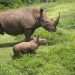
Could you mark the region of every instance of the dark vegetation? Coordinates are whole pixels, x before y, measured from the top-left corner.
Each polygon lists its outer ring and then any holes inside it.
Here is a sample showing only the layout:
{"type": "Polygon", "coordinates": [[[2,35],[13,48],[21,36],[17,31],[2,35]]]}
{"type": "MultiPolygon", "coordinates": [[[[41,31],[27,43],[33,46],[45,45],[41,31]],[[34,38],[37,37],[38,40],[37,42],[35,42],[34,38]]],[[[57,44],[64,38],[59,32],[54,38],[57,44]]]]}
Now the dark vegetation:
{"type": "Polygon", "coordinates": [[[40,3],[46,3],[51,2],[55,2],[57,0],[0,0],[0,6],[1,10],[3,8],[15,8],[20,7],[24,5],[30,5],[40,3]]]}

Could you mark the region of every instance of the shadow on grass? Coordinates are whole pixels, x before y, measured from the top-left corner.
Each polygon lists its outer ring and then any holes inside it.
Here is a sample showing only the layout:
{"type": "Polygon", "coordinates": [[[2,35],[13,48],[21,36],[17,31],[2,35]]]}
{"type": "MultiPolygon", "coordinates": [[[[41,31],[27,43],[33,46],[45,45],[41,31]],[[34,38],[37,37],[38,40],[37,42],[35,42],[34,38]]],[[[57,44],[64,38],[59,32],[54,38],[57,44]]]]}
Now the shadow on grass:
{"type": "Polygon", "coordinates": [[[23,40],[18,42],[14,42],[4,43],[0,43],[0,48],[9,47],[11,47],[16,44],[24,41],[25,40],[23,40]]]}

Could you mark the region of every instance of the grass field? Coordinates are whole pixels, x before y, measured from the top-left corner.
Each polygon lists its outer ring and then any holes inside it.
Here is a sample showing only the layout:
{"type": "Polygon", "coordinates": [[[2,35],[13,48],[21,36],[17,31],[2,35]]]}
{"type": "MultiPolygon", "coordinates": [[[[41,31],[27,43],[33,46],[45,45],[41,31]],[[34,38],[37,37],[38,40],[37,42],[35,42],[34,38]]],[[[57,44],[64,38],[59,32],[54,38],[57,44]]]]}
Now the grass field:
{"type": "Polygon", "coordinates": [[[22,41],[20,40],[24,39],[24,36],[23,35],[15,36],[16,37],[10,36],[6,34],[4,36],[0,35],[0,75],[75,75],[75,6],[74,8],[75,4],[75,1],[73,0],[73,2],[57,2],[53,3],[45,4],[32,5],[34,6],[46,8],[48,11],[49,18],[52,17],[54,17],[58,15],[58,12],[60,12],[61,16],[59,24],[57,28],[57,32],[53,33],[50,33],[45,30],[42,28],[37,29],[34,34],[39,35],[41,36],[39,37],[47,38],[49,41],[47,45],[42,46],[41,45],[37,51],[37,54],[33,55],[25,55],[19,59],[17,59],[13,60],[12,57],[12,47],[15,42],[22,41]]]}

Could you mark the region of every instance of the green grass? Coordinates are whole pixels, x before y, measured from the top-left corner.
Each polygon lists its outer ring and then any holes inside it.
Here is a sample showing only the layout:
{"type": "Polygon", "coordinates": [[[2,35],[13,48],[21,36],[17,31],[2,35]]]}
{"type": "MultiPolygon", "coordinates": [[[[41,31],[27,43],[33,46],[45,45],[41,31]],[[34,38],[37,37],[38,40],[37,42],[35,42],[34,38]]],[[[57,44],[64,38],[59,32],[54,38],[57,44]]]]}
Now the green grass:
{"type": "MultiPolygon", "coordinates": [[[[0,47],[3,43],[5,46],[6,47],[1,47],[0,50],[0,75],[75,75],[75,28],[74,30],[75,26],[74,26],[75,24],[75,1],[73,0],[73,2],[60,2],[45,4],[38,4],[37,8],[38,7],[48,8],[48,12],[49,18],[54,17],[58,14],[59,10],[61,14],[60,22],[57,28],[57,32],[53,33],[50,33],[45,30],[42,28],[37,29],[34,34],[34,35],[37,34],[35,35],[40,35],[40,37],[47,38],[49,41],[47,45],[42,46],[41,45],[37,51],[37,54],[33,55],[35,54],[29,55],[25,55],[22,57],[18,59],[13,60],[12,57],[12,46],[10,47],[8,47],[4,44],[7,43],[11,43],[19,41],[23,39],[24,39],[24,38],[23,34],[21,37],[20,35],[15,37],[11,36],[6,34],[3,36],[0,35],[0,47]]],[[[35,4],[34,6],[36,6],[35,4]]]]}

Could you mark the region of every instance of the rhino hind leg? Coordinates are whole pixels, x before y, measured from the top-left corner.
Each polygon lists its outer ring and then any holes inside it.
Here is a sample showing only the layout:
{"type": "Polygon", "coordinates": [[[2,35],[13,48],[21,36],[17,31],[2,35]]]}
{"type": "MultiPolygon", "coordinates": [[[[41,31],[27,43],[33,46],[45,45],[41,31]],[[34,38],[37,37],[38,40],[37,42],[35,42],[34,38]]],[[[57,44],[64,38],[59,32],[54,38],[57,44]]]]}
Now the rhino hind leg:
{"type": "Polygon", "coordinates": [[[1,23],[0,26],[0,34],[2,34],[3,36],[4,33],[1,23]]]}
{"type": "Polygon", "coordinates": [[[23,54],[19,51],[17,52],[13,46],[13,57],[21,57],[22,55],[23,54]]]}

